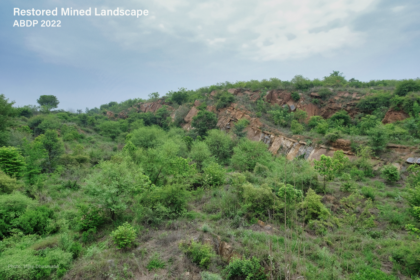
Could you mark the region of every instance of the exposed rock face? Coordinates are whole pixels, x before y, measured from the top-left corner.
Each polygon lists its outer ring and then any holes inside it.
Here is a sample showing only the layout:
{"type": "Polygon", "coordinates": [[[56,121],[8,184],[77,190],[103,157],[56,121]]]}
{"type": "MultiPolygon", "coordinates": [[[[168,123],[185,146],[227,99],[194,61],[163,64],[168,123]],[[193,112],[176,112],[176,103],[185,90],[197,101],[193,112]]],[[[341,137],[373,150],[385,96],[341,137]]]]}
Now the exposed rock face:
{"type": "Polygon", "coordinates": [[[265,97],[265,101],[271,104],[277,104],[281,106],[286,104],[290,101],[294,102],[293,101],[293,99],[291,97],[291,93],[285,90],[272,90],[268,92],[268,93],[265,97]]]}
{"type": "Polygon", "coordinates": [[[402,111],[397,111],[390,109],[389,109],[386,114],[382,122],[384,124],[392,123],[397,121],[401,121],[408,118],[409,116],[408,114],[402,111]]]}
{"type": "Polygon", "coordinates": [[[337,149],[348,151],[352,150],[351,149],[351,142],[350,140],[338,139],[336,141],[332,143],[332,146],[337,149]]]}
{"type": "Polygon", "coordinates": [[[107,111],[106,114],[107,117],[110,118],[114,118],[114,113],[110,111],[107,111]]]}

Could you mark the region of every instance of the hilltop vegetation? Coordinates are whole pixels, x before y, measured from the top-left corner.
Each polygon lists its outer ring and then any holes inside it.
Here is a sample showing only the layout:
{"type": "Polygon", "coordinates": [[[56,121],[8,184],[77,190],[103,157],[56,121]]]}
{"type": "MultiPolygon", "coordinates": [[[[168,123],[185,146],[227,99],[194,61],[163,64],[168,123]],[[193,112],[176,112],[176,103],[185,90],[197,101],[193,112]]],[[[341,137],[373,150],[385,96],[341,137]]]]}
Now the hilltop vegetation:
{"type": "Polygon", "coordinates": [[[158,93],[149,94],[149,100],[138,99],[109,103],[87,111],[68,112],[54,109],[60,104],[55,96],[40,96],[38,106],[31,105],[17,108],[4,95],[0,95],[0,279],[148,279],[418,279],[420,275],[420,166],[404,164],[405,158],[389,148],[391,144],[419,156],[420,110],[420,80],[389,80],[362,82],[353,79],[347,80],[336,70],[322,80],[310,80],[297,75],[290,81],[268,80],[218,84],[196,90],[179,89],[160,97],[158,93]],[[296,140],[302,147],[332,149],[331,157],[324,153],[314,160],[307,160],[304,155],[290,157],[281,146],[273,154],[264,139],[253,141],[248,138],[258,119],[266,130],[271,130],[296,140]],[[232,110],[243,112],[242,117],[221,127],[220,120],[232,110]],[[333,147],[339,138],[350,142],[349,150],[333,147]],[[391,113],[405,117],[398,120],[385,117],[391,113]],[[278,96],[290,96],[290,102],[283,104],[278,96]],[[319,108],[318,116],[306,108],[319,108]]]}

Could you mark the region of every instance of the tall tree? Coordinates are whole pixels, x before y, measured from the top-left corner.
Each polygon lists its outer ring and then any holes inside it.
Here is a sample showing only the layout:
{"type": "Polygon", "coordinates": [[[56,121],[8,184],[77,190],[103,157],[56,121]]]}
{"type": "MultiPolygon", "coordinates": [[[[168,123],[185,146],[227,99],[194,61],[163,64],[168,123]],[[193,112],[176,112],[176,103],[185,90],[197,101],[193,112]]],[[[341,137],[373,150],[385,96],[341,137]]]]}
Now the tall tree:
{"type": "Polygon", "coordinates": [[[10,102],[10,104],[3,94],[0,94],[0,147],[6,145],[6,143],[8,139],[8,133],[7,128],[9,127],[11,118],[15,115],[15,109],[11,106],[15,103],[14,102],[10,102]]]}
{"type": "Polygon", "coordinates": [[[57,108],[59,102],[56,96],[52,95],[41,95],[39,99],[38,98],[37,103],[48,111],[49,111],[52,109],[57,108]]]}

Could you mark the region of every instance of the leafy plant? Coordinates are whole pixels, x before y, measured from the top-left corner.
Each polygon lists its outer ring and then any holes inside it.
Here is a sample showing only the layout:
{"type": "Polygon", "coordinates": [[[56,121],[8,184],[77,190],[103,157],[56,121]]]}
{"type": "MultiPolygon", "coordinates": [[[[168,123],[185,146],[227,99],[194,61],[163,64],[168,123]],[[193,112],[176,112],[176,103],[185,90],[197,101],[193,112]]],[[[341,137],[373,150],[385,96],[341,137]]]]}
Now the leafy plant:
{"type": "Polygon", "coordinates": [[[0,169],[4,171],[3,172],[12,177],[16,177],[18,178],[22,176],[26,166],[25,161],[23,157],[15,147],[0,147],[0,169]]]}
{"type": "Polygon", "coordinates": [[[150,271],[158,269],[162,269],[166,267],[166,263],[162,260],[161,260],[159,255],[158,254],[154,254],[147,265],[146,268],[150,271]]]}
{"type": "Polygon", "coordinates": [[[296,102],[300,99],[300,97],[299,93],[296,92],[292,92],[291,95],[292,99],[296,102]]]}
{"type": "Polygon", "coordinates": [[[133,244],[136,238],[136,230],[129,223],[125,222],[124,224],[120,226],[114,231],[110,234],[114,242],[118,248],[123,249],[130,248],[133,244]]]}
{"type": "Polygon", "coordinates": [[[382,177],[388,181],[389,182],[395,182],[399,180],[400,179],[400,175],[398,169],[393,165],[385,165],[382,169],[381,173],[382,177]]]}
{"type": "Polygon", "coordinates": [[[207,135],[207,131],[216,128],[216,127],[218,120],[216,114],[213,113],[205,110],[202,110],[198,112],[198,113],[193,119],[191,125],[196,129],[199,136],[205,136],[207,135]]]}
{"type": "Polygon", "coordinates": [[[206,244],[202,244],[198,243],[193,240],[188,244],[189,243],[180,243],[180,249],[190,258],[192,262],[202,267],[207,269],[212,259],[215,255],[210,245],[206,244]]]}
{"type": "Polygon", "coordinates": [[[224,270],[225,275],[227,280],[239,279],[256,280],[265,280],[269,278],[264,274],[264,270],[260,263],[259,259],[255,257],[250,258],[252,259],[241,259],[235,258],[231,260],[224,270]]]}

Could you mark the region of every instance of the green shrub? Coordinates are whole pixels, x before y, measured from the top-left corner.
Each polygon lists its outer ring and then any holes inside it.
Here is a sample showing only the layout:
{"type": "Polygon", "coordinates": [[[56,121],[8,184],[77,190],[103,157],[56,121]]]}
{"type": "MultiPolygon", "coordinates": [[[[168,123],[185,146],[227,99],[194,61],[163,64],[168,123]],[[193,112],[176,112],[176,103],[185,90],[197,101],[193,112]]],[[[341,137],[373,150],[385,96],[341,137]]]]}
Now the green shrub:
{"type": "Polygon", "coordinates": [[[352,274],[349,276],[349,280],[396,280],[396,276],[389,275],[382,271],[381,270],[370,267],[365,267],[361,269],[360,269],[356,272],[352,274]]]}
{"type": "Polygon", "coordinates": [[[384,126],[378,126],[374,128],[373,128],[368,131],[369,141],[370,139],[369,144],[375,152],[379,152],[384,150],[385,149],[388,142],[389,136],[388,132],[384,126]]]}
{"type": "Polygon", "coordinates": [[[308,122],[308,127],[310,128],[314,128],[321,122],[326,121],[320,116],[314,116],[310,117],[310,118],[308,122]]]}
{"type": "Polygon", "coordinates": [[[372,95],[368,95],[366,96],[357,103],[357,108],[361,110],[361,111],[365,113],[369,113],[369,114],[379,108],[384,107],[388,108],[389,107],[391,102],[392,94],[385,92],[381,92],[372,95]]]}
{"type": "Polygon", "coordinates": [[[418,81],[417,82],[411,79],[409,80],[405,80],[397,84],[395,91],[395,94],[399,96],[405,96],[410,92],[420,91],[420,85],[418,81]]]}
{"type": "Polygon", "coordinates": [[[10,194],[13,190],[17,188],[18,184],[17,186],[16,178],[12,178],[6,174],[1,171],[0,172],[0,195],[5,194],[10,194]]]}
{"type": "Polygon", "coordinates": [[[392,254],[392,260],[394,264],[394,268],[402,272],[403,274],[411,276],[412,275],[419,275],[420,271],[420,260],[418,256],[420,255],[420,247],[418,243],[413,243],[410,246],[404,245],[398,248],[395,248],[392,254]]]}
{"type": "Polygon", "coordinates": [[[305,221],[315,220],[319,219],[321,220],[325,220],[329,218],[331,214],[321,201],[322,197],[321,196],[316,194],[312,189],[309,189],[303,202],[300,203],[300,208],[306,210],[305,221]]]}
{"type": "Polygon", "coordinates": [[[211,153],[209,148],[205,142],[199,141],[194,141],[192,145],[190,154],[190,158],[196,163],[198,169],[201,170],[205,164],[209,162],[211,159],[211,153]]]}
{"type": "Polygon", "coordinates": [[[363,171],[356,168],[357,167],[352,167],[350,171],[350,175],[354,180],[359,181],[363,180],[365,177],[365,175],[363,171]]]}
{"type": "Polygon", "coordinates": [[[221,276],[218,274],[212,273],[205,271],[204,271],[200,273],[201,277],[202,280],[223,280],[221,276]]]}
{"type": "Polygon", "coordinates": [[[135,146],[147,149],[160,147],[159,146],[163,144],[165,138],[165,134],[164,130],[156,126],[151,126],[153,127],[142,127],[135,130],[130,133],[130,140],[135,146]]]}
{"type": "Polygon", "coordinates": [[[246,259],[242,260],[236,258],[232,260],[224,270],[225,275],[227,280],[241,279],[258,280],[264,280],[268,279],[264,272],[264,268],[261,266],[259,258],[253,257],[250,259],[246,259]]]}
{"type": "Polygon", "coordinates": [[[136,238],[136,231],[129,223],[125,222],[124,224],[120,226],[114,231],[110,234],[114,242],[118,248],[123,249],[129,248],[134,245],[133,244],[136,238]]]}
{"type": "Polygon", "coordinates": [[[239,143],[234,149],[234,154],[232,157],[231,162],[234,168],[241,171],[253,171],[257,163],[264,165],[268,165],[270,161],[271,157],[270,153],[268,152],[265,144],[261,142],[254,142],[247,139],[242,139],[239,143]]]}
{"type": "Polygon", "coordinates": [[[329,118],[328,121],[333,124],[338,124],[342,125],[347,126],[351,124],[351,118],[345,110],[340,110],[329,118]]]}
{"type": "Polygon", "coordinates": [[[233,132],[238,138],[242,138],[246,136],[247,135],[247,131],[245,129],[249,124],[249,120],[245,119],[241,119],[236,123],[234,125],[233,132]]]}
{"type": "Polygon", "coordinates": [[[215,256],[215,254],[213,250],[210,245],[206,244],[201,244],[191,240],[190,244],[184,243],[180,243],[180,249],[186,254],[188,258],[190,258],[192,262],[198,265],[203,268],[207,269],[212,260],[215,256]]]}
{"type": "Polygon", "coordinates": [[[325,142],[328,143],[332,143],[338,140],[341,136],[341,134],[339,130],[334,130],[330,132],[328,132],[325,136],[325,142]]]}
{"type": "Polygon", "coordinates": [[[80,254],[82,249],[82,245],[78,242],[73,242],[69,249],[69,251],[72,255],[73,259],[77,259],[78,258],[80,254]]]}
{"type": "Polygon", "coordinates": [[[106,136],[104,137],[109,137],[113,140],[114,140],[121,134],[120,125],[118,122],[114,121],[105,121],[98,125],[101,135],[106,136]]]}
{"type": "Polygon", "coordinates": [[[233,151],[233,142],[230,135],[220,130],[215,129],[209,131],[205,141],[211,153],[216,159],[219,164],[227,163],[232,155],[233,151]]]}
{"type": "Polygon", "coordinates": [[[230,94],[232,93],[225,92],[221,92],[223,93],[218,93],[215,98],[217,100],[216,103],[216,109],[221,109],[229,106],[234,100],[234,95],[230,94]]]}
{"type": "Polygon", "coordinates": [[[22,176],[26,166],[25,161],[23,157],[19,152],[17,148],[13,147],[0,147],[0,169],[5,173],[10,176],[13,177],[20,177],[22,176]]]}
{"type": "Polygon", "coordinates": [[[57,225],[52,221],[55,217],[53,210],[48,208],[45,206],[41,206],[34,209],[28,209],[17,219],[12,222],[15,226],[20,228],[26,234],[37,234],[41,235],[53,233],[57,230],[57,225]]]}
{"type": "Polygon", "coordinates": [[[78,215],[79,219],[78,224],[78,228],[82,231],[86,231],[90,229],[95,228],[95,229],[101,226],[104,222],[104,218],[103,218],[101,210],[96,207],[92,205],[79,205],[77,206],[79,211],[78,215]]]}
{"type": "Polygon", "coordinates": [[[212,163],[203,169],[204,177],[204,184],[213,187],[219,186],[224,184],[225,178],[225,171],[223,167],[216,163],[212,163]]]}
{"type": "Polygon", "coordinates": [[[269,174],[269,168],[259,163],[257,163],[254,168],[253,173],[258,176],[265,177],[267,177],[269,174]]]}
{"type": "Polygon", "coordinates": [[[300,99],[300,97],[299,93],[296,92],[292,92],[291,95],[292,99],[296,102],[300,99]]]}
{"type": "Polygon", "coordinates": [[[323,99],[327,99],[334,94],[334,92],[326,88],[323,88],[318,91],[319,96],[323,99]]]}
{"type": "Polygon", "coordinates": [[[147,265],[146,268],[150,271],[158,269],[162,269],[166,267],[166,263],[162,260],[161,260],[159,255],[158,254],[154,254],[147,265]]]}
{"type": "Polygon", "coordinates": [[[372,188],[368,187],[362,187],[361,192],[361,193],[364,197],[372,200],[373,202],[375,199],[375,192],[372,188]]]}
{"type": "Polygon", "coordinates": [[[195,128],[199,136],[204,137],[202,136],[207,136],[207,131],[213,129],[215,129],[218,121],[217,116],[216,114],[205,110],[201,110],[203,111],[199,111],[197,115],[193,118],[191,125],[195,128]]]}
{"type": "Polygon", "coordinates": [[[301,134],[304,130],[304,129],[303,125],[298,122],[297,120],[293,120],[291,123],[291,129],[292,133],[296,135],[297,134],[301,134]]]}
{"type": "Polygon", "coordinates": [[[400,175],[398,169],[393,165],[385,165],[382,169],[381,174],[383,178],[389,182],[395,182],[399,180],[400,179],[400,175]]]}
{"type": "Polygon", "coordinates": [[[94,241],[96,233],[97,233],[96,228],[90,228],[82,233],[81,239],[84,244],[90,243],[94,241]]]}
{"type": "Polygon", "coordinates": [[[265,184],[258,187],[254,186],[250,183],[246,183],[238,187],[238,190],[241,198],[246,205],[246,209],[250,215],[261,219],[265,219],[268,215],[268,211],[273,212],[280,209],[280,199],[273,193],[271,188],[265,184]]]}

